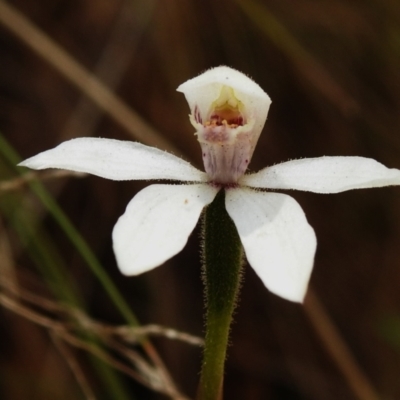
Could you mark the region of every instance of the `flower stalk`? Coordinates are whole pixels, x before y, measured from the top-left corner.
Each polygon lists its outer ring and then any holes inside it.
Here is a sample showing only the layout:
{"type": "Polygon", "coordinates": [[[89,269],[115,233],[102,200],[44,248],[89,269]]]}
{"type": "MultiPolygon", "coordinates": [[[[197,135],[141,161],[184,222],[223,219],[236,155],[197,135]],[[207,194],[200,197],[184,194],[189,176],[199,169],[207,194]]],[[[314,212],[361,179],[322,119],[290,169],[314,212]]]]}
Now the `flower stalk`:
{"type": "Polygon", "coordinates": [[[205,285],[206,311],[206,333],[202,369],[198,391],[197,400],[221,400],[223,383],[224,370],[230,327],[234,310],[236,306],[240,287],[243,262],[243,250],[237,230],[225,207],[225,191],[221,190],[217,195],[214,201],[206,208],[203,221],[203,276],[205,285]]]}

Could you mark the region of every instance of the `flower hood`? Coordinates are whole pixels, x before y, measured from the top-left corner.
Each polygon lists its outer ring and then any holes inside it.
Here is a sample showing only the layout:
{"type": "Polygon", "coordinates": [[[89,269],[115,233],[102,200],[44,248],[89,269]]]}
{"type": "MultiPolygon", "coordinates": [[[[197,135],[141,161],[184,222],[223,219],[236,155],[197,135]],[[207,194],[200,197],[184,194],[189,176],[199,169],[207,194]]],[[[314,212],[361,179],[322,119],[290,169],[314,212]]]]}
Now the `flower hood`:
{"type": "Polygon", "coordinates": [[[202,153],[205,169],[211,180],[217,183],[228,184],[235,184],[244,173],[252,157],[257,142],[265,123],[271,102],[269,96],[262,90],[260,86],[248,77],[240,72],[227,67],[222,66],[211,69],[179,86],[177,90],[185,94],[191,111],[190,120],[195,129],[202,149],[202,153]]]}

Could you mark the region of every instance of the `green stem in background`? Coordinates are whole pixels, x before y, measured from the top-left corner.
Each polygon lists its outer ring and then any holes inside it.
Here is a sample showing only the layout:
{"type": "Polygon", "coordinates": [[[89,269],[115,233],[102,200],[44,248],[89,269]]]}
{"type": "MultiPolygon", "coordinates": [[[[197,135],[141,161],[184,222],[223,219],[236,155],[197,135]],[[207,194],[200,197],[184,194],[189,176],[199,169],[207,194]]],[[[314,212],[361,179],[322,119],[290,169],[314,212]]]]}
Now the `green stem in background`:
{"type": "MultiPolygon", "coordinates": [[[[100,282],[111,300],[130,326],[138,326],[139,322],[103,267],[98,260],[86,242],[53,198],[39,181],[33,181],[28,183],[31,189],[54,218],[69,239],[81,255],[100,282]]],[[[144,350],[157,368],[162,377],[172,394],[178,396],[179,394],[162,361],[152,344],[146,337],[140,343],[144,350]]],[[[15,166],[20,162],[20,158],[13,148],[0,133],[0,152],[9,163],[22,175],[21,169],[15,166]]],[[[126,397],[116,396],[115,398],[122,399],[126,397]]]]}
{"type": "Polygon", "coordinates": [[[241,273],[243,262],[243,252],[241,242],[234,224],[227,212],[225,206],[225,191],[221,189],[212,204],[208,206],[205,212],[203,229],[204,239],[203,255],[204,267],[204,277],[207,307],[206,334],[202,368],[197,400],[222,400],[222,392],[225,360],[232,317],[237,301],[241,280],[241,273]]]}
{"type": "MultiPolygon", "coordinates": [[[[56,202],[40,182],[31,181],[29,184],[32,190],[46,208],[55,219],[86,262],[94,274],[99,280],[112,301],[121,314],[131,326],[135,326],[139,325],[137,319],[100,263],[86,242],[61,209],[56,202]]],[[[0,151],[7,161],[14,166],[21,161],[19,156],[5,138],[0,133],[0,151]]],[[[21,169],[19,169],[18,173],[21,173],[21,169]]]]}
{"type": "MultiPolygon", "coordinates": [[[[44,278],[48,286],[55,296],[62,302],[72,307],[78,307],[84,309],[83,302],[76,290],[64,263],[52,241],[38,223],[35,213],[24,205],[20,195],[13,193],[0,196],[0,210],[4,214],[26,248],[32,259],[41,271],[44,278]]],[[[94,356],[90,356],[90,360],[100,379],[101,387],[98,391],[108,393],[109,397],[124,400],[134,399],[133,395],[129,393],[129,391],[120,375],[109,365],[94,356]]],[[[99,340],[89,333],[81,332],[82,337],[93,345],[102,348],[99,340]]],[[[8,150],[9,154],[13,149],[4,148],[4,143],[0,134],[0,153],[4,155],[4,152],[8,150]]],[[[0,161],[0,171],[3,173],[8,167],[0,161]]],[[[5,157],[9,161],[10,157],[5,157]]],[[[11,153],[11,156],[17,156],[11,153]]]]}

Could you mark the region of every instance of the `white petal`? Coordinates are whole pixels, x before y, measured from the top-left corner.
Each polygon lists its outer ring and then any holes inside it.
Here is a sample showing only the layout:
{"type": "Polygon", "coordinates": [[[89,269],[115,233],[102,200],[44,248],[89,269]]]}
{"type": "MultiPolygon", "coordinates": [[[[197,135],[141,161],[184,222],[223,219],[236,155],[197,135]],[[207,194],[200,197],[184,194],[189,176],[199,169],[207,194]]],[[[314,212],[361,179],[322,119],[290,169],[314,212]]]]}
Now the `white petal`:
{"type": "Polygon", "coordinates": [[[126,211],[119,219],[113,230],[113,245],[118,265],[122,273],[129,275],[136,275],[150,270],[160,265],[182,250],[195,226],[204,207],[213,201],[218,189],[205,184],[197,185],[152,185],[139,192],[128,205],[126,211]]]}
{"type": "Polygon", "coordinates": [[[252,187],[274,189],[292,189],[322,193],[336,193],[354,189],[369,188],[396,185],[400,185],[400,170],[396,169],[389,169],[382,164],[372,159],[360,157],[321,157],[319,158],[310,158],[294,160],[266,168],[254,174],[244,176],[241,181],[241,184],[252,187]]]}
{"type": "Polygon", "coordinates": [[[215,100],[219,98],[223,86],[231,87],[234,91],[235,95],[244,105],[245,113],[250,113],[255,122],[254,128],[260,133],[265,122],[271,102],[270,98],[258,84],[241,72],[225,66],[221,66],[210,69],[198,76],[185,82],[178,87],[178,91],[184,93],[193,115],[196,106],[197,106],[201,116],[207,115],[215,100]]]}
{"type": "Polygon", "coordinates": [[[237,228],[249,263],[270,291],[284,298],[292,301],[301,302],[305,294],[312,269],[316,247],[316,239],[314,231],[307,221],[304,212],[295,200],[289,196],[283,194],[258,192],[247,188],[226,190],[226,207],[237,228]]]}
{"type": "Polygon", "coordinates": [[[207,175],[203,172],[198,170],[185,161],[167,152],[135,142],[98,138],[77,138],[65,142],[50,150],[43,152],[20,163],[19,165],[34,169],[57,168],[87,173],[114,180],[155,179],[167,179],[183,181],[207,181],[207,175]]]}

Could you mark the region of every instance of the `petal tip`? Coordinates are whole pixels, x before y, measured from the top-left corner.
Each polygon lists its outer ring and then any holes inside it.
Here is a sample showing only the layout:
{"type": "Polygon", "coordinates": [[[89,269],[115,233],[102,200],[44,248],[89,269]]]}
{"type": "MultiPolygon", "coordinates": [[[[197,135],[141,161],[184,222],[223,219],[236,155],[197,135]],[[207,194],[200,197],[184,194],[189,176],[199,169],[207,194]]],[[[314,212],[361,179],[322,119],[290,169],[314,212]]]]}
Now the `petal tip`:
{"type": "Polygon", "coordinates": [[[301,293],[280,294],[279,296],[289,301],[296,303],[303,304],[307,290],[306,288],[306,290],[301,292],[301,293]]]}
{"type": "Polygon", "coordinates": [[[36,169],[34,165],[34,163],[32,163],[32,159],[35,157],[32,157],[27,159],[23,161],[22,161],[17,164],[18,167],[25,167],[29,168],[36,169]]]}

